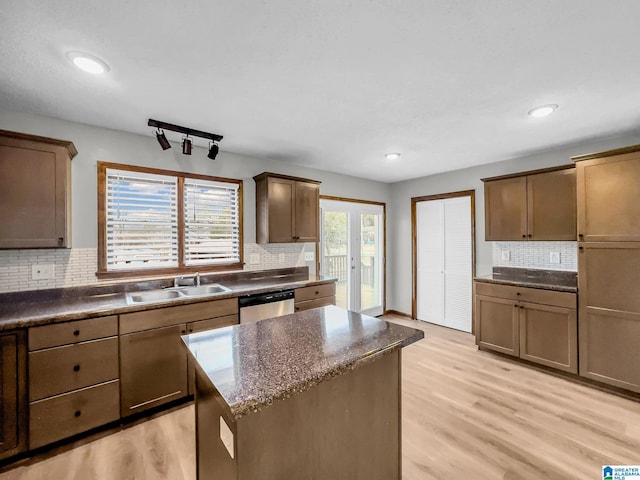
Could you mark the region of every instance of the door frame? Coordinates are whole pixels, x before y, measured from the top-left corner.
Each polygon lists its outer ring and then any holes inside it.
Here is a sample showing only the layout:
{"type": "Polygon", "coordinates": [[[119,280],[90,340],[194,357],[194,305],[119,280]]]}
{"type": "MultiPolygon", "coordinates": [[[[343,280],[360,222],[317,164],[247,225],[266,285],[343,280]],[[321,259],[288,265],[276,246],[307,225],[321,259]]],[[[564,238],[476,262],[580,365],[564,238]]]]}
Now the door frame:
{"type": "MultiPolygon", "coordinates": [[[[411,319],[417,319],[417,224],[417,202],[437,200],[469,196],[470,198],[471,218],[472,274],[472,285],[476,272],[476,246],[475,239],[476,235],[475,222],[475,190],[466,190],[454,192],[416,197],[411,197],[411,225],[412,247],[412,304],[411,319]]],[[[473,321],[474,313],[474,303],[472,300],[472,329],[471,334],[475,334],[475,322],[473,321]]]]}
{"type": "MultiPolygon", "coordinates": [[[[387,313],[386,306],[386,267],[387,231],[386,226],[387,222],[386,209],[386,203],[382,202],[373,201],[350,198],[325,195],[320,195],[320,200],[327,200],[347,202],[381,206],[383,211],[383,215],[384,219],[383,224],[383,235],[382,239],[383,243],[382,254],[382,270],[383,287],[382,294],[383,298],[382,307],[383,315],[387,313]]],[[[320,237],[316,243],[316,272],[320,272],[320,244],[322,240],[320,237]]],[[[321,227],[322,217],[323,216],[319,215],[318,224],[318,232],[322,231],[321,227]]]]}

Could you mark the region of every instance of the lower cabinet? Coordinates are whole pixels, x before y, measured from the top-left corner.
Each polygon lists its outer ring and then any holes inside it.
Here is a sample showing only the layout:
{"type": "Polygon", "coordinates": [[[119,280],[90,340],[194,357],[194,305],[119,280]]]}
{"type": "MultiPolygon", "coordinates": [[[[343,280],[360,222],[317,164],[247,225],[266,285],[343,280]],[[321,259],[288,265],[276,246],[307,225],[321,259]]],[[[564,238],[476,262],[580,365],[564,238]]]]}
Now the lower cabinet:
{"type": "Polygon", "coordinates": [[[123,335],[120,338],[121,374],[121,415],[124,417],[170,401],[178,399],[187,395],[187,357],[186,350],[180,346],[180,336],[186,334],[186,325],[182,324],[123,335]]]}
{"type": "Polygon", "coordinates": [[[474,282],[475,298],[476,344],[481,347],[518,357],[537,363],[572,373],[578,373],[576,294],[502,285],[474,282]]]}
{"type": "Polygon", "coordinates": [[[296,312],[330,305],[335,305],[336,301],[335,296],[335,283],[328,284],[323,284],[315,286],[299,288],[295,290],[294,294],[295,304],[294,308],[296,312]]]}
{"type": "Polygon", "coordinates": [[[193,388],[192,371],[187,361],[187,354],[180,337],[185,334],[238,323],[238,298],[221,300],[204,302],[185,305],[155,309],[120,315],[120,371],[121,393],[121,416],[125,417],[187,396],[193,388]]]}
{"type": "Polygon", "coordinates": [[[26,394],[26,344],[24,331],[0,333],[0,460],[21,452],[25,450],[27,437],[26,424],[28,404],[26,394]]]}
{"type": "Polygon", "coordinates": [[[476,311],[476,342],[480,346],[514,356],[519,356],[519,314],[518,305],[513,300],[479,295],[475,295],[476,311]]]}
{"type": "Polygon", "coordinates": [[[120,417],[119,392],[118,329],[117,315],[29,328],[29,448],[34,449],[111,422],[117,421],[120,417]]]}

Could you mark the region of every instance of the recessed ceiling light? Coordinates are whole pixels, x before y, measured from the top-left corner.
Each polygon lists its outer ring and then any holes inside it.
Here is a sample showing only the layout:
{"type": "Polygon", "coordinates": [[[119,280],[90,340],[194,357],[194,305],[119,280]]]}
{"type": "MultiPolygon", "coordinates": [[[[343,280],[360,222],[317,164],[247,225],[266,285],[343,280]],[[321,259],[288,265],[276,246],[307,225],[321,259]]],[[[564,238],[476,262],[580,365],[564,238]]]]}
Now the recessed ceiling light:
{"type": "Polygon", "coordinates": [[[384,156],[389,160],[395,160],[399,158],[401,154],[399,153],[388,153],[384,156]]]}
{"type": "Polygon", "coordinates": [[[109,66],[102,60],[92,55],[82,52],[73,51],[71,52],[67,52],[66,56],[69,58],[76,67],[88,73],[96,75],[105,73],[109,71],[109,66]]]}
{"type": "Polygon", "coordinates": [[[552,113],[558,108],[558,104],[550,104],[546,105],[539,106],[529,111],[528,115],[536,118],[540,118],[548,116],[552,113]]]}

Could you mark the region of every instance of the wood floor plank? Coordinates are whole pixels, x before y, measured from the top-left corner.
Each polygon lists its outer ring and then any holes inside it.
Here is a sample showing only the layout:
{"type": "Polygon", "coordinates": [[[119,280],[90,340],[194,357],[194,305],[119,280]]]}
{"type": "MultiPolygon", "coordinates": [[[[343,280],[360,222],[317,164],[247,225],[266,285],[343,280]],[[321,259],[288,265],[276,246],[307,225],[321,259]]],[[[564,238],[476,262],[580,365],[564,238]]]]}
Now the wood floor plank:
{"type": "MultiPolygon", "coordinates": [[[[561,378],[491,353],[478,351],[472,335],[398,317],[388,315],[385,319],[424,330],[427,338],[403,350],[403,480],[430,480],[455,479],[492,480],[599,479],[602,464],[640,464],[640,403],[561,378]]],[[[94,480],[195,480],[194,407],[189,405],[144,422],[33,457],[27,461],[0,470],[0,480],[47,480],[51,479],[94,480]]]]}

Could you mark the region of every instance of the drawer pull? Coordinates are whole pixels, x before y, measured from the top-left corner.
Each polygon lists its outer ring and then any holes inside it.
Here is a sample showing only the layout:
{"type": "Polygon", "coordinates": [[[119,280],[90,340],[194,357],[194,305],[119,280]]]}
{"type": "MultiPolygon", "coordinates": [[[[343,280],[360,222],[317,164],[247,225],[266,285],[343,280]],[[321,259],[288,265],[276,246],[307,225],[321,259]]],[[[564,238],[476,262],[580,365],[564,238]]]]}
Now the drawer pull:
{"type": "Polygon", "coordinates": [[[518,296],[522,294],[519,292],[517,292],[516,295],[518,295],[518,296]]]}
{"type": "Polygon", "coordinates": [[[186,333],[186,329],[185,331],[184,329],[179,332],[183,335],[186,333]]]}
{"type": "Polygon", "coordinates": [[[319,291],[315,291],[315,293],[317,296],[320,292],[319,291]]]}
{"type": "Polygon", "coordinates": [[[74,365],[73,370],[74,372],[78,372],[80,370],[80,366],[81,365],[78,364],[74,365]]]}
{"type": "Polygon", "coordinates": [[[73,333],[74,336],[79,336],[80,332],[79,330],[75,330],[73,333]]]}
{"type": "Polygon", "coordinates": [[[75,411],[74,414],[74,416],[77,418],[81,416],[81,411],[77,410],[79,411],[75,411]]]}

